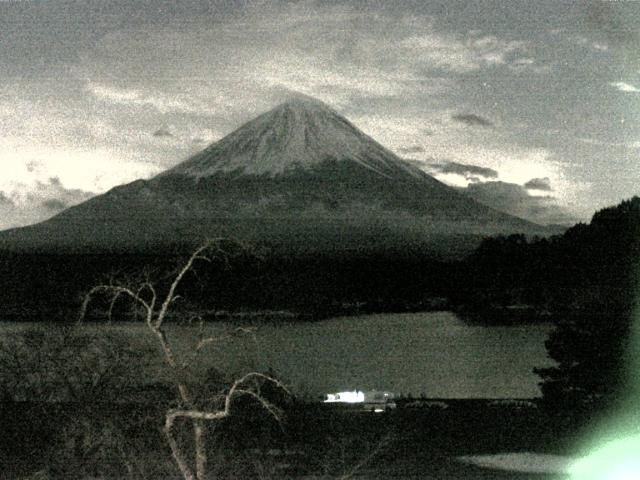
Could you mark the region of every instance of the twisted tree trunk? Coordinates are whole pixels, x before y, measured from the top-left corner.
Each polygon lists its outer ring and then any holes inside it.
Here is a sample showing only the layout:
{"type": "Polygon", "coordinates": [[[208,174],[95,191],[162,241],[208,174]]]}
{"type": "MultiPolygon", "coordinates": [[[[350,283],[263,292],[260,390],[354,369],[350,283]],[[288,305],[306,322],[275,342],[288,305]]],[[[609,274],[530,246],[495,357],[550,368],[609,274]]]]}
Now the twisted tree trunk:
{"type": "MultiPolygon", "coordinates": [[[[226,395],[222,395],[224,408],[212,411],[199,409],[187,384],[182,379],[181,369],[189,362],[179,362],[164,329],[164,323],[171,304],[177,299],[176,290],[181,281],[197,260],[212,261],[202,254],[215,244],[217,254],[226,254],[219,244],[221,239],[203,244],[193,253],[176,275],[163,302],[157,308],[157,293],[151,282],[145,282],[135,290],[124,286],[114,285],[100,285],[92,288],[86,296],[81,309],[80,322],[84,318],[92,297],[99,293],[112,295],[109,307],[109,317],[113,312],[113,307],[118,297],[123,296],[129,297],[135,304],[142,307],[145,312],[145,323],[157,339],[166,363],[173,372],[174,381],[180,396],[183,408],[170,410],[166,413],[164,430],[174,461],[185,480],[206,480],[207,465],[206,422],[220,420],[229,416],[234,398],[243,395],[249,395],[259,402],[276,420],[281,421],[281,413],[279,409],[251,387],[244,388],[247,381],[258,378],[273,383],[288,392],[283,384],[270,376],[255,372],[248,373],[233,383],[226,395]],[[189,461],[173,432],[175,421],[180,418],[191,420],[194,440],[194,461],[189,461]],[[143,296],[148,290],[150,298],[143,296]]],[[[196,354],[205,346],[215,342],[216,338],[199,338],[193,349],[196,354]]]]}

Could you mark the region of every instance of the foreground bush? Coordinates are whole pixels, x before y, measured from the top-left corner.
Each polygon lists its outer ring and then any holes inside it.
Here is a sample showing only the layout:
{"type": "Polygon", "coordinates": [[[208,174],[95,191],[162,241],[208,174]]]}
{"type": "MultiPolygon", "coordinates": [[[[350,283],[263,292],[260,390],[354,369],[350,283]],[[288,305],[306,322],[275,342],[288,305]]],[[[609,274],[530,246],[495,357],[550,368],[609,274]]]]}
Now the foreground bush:
{"type": "Polygon", "coordinates": [[[134,384],[139,385],[144,377],[144,367],[158,355],[151,349],[132,348],[125,333],[94,330],[90,331],[74,326],[42,325],[9,334],[0,339],[0,398],[6,401],[51,402],[77,402],[81,403],[126,401],[134,384]]]}

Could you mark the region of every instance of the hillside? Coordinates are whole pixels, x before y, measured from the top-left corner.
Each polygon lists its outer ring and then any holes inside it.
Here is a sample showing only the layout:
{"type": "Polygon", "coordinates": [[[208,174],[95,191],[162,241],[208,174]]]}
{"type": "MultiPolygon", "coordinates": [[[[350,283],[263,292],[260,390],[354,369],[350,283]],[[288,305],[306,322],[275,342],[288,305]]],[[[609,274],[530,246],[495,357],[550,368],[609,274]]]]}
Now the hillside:
{"type": "Polygon", "coordinates": [[[0,233],[0,248],[15,250],[107,251],[156,249],[168,245],[197,243],[207,236],[226,236],[261,244],[287,252],[327,252],[397,250],[416,247],[450,252],[453,248],[446,239],[502,233],[546,233],[545,228],[489,208],[461,194],[406,162],[363,133],[325,104],[309,98],[295,98],[259,116],[187,160],[153,178],[120,186],[69,209],[42,223],[0,233]]]}

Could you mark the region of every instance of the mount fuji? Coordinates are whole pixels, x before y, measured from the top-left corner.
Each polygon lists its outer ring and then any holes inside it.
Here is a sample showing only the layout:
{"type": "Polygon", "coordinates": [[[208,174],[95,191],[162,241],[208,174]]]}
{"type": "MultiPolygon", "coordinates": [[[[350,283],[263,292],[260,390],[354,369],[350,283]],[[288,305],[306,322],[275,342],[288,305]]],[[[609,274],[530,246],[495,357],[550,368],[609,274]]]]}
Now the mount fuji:
{"type": "Polygon", "coordinates": [[[209,236],[223,236],[266,244],[277,250],[311,252],[401,250],[409,246],[452,249],[447,239],[501,233],[545,233],[543,227],[489,208],[445,185],[399,157],[365,134],[327,105],[311,98],[297,97],[257,117],[192,157],[155,177],[122,185],[71,208],[42,223],[0,233],[0,248],[74,251],[153,250],[167,245],[196,243],[209,236]]]}

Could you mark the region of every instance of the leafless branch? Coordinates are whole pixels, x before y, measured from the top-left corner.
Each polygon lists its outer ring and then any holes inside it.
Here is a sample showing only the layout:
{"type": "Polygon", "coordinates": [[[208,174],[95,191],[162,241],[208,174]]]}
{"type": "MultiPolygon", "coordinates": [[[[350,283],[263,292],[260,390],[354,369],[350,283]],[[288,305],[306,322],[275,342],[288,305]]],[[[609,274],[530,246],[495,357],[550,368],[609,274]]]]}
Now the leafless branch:
{"type": "Polygon", "coordinates": [[[287,387],[278,380],[267,375],[257,372],[250,372],[234,382],[226,395],[216,396],[224,401],[224,407],[216,411],[208,411],[196,409],[173,409],[167,412],[165,426],[165,430],[171,430],[176,419],[181,418],[186,418],[213,421],[222,419],[230,416],[234,398],[244,395],[248,395],[259,401],[269,413],[273,415],[278,421],[282,420],[281,410],[256,392],[248,389],[239,388],[250,379],[261,378],[268,381],[281,388],[289,394],[287,387]]]}
{"type": "Polygon", "coordinates": [[[246,395],[250,396],[259,402],[268,413],[271,414],[280,424],[282,421],[283,413],[281,409],[275,405],[268,401],[261,395],[259,393],[252,390],[236,389],[235,393],[239,395],[246,395]]]}
{"type": "Polygon", "coordinates": [[[153,316],[153,307],[148,303],[139,295],[126,287],[114,285],[99,285],[92,288],[86,295],[82,304],[79,319],[79,323],[84,320],[90,302],[94,296],[101,293],[104,294],[110,294],[114,297],[118,297],[121,295],[127,295],[136,303],[141,305],[145,310],[147,314],[147,321],[153,316]]]}
{"type": "Polygon", "coordinates": [[[110,323],[112,320],[112,316],[114,307],[118,299],[122,293],[123,292],[118,292],[113,295],[108,311],[108,315],[107,316],[110,323]]]}
{"type": "Polygon", "coordinates": [[[347,480],[354,477],[358,472],[375,458],[383,449],[387,447],[391,440],[391,436],[387,435],[381,439],[371,451],[361,460],[345,473],[338,478],[341,480],[347,480]]]}
{"type": "Polygon", "coordinates": [[[171,285],[168,293],[163,302],[155,322],[155,327],[157,328],[161,327],[169,307],[175,298],[175,291],[185,275],[193,266],[195,261],[199,259],[203,259],[207,258],[201,255],[207,249],[211,246],[212,241],[207,241],[194,252],[185,264],[179,271],[171,285]]]}
{"type": "MultiPolygon", "coordinates": [[[[83,301],[79,321],[84,321],[90,301],[98,294],[111,295],[108,313],[110,320],[113,313],[115,302],[123,295],[131,298],[135,306],[142,307],[145,313],[145,321],[151,332],[155,335],[162,350],[166,364],[173,370],[175,382],[180,395],[181,407],[166,412],[164,430],[174,459],[182,475],[185,480],[205,480],[206,475],[207,455],[205,444],[205,422],[215,422],[231,415],[233,400],[242,396],[249,396],[256,400],[265,410],[280,423],[282,419],[282,411],[261,394],[259,380],[268,382],[291,394],[285,385],[271,376],[257,372],[250,372],[233,382],[226,394],[216,396],[213,400],[220,405],[216,410],[198,408],[181,369],[189,365],[188,361],[178,361],[164,328],[164,323],[170,307],[180,297],[176,292],[185,275],[193,269],[195,262],[200,261],[211,262],[214,258],[223,261],[228,267],[231,254],[224,248],[223,239],[214,239],[208,241],[194,251],[187,261],[177,270],[167,293],[158,307],[158,296],[155,288],[148,278],[135,291],[127,287],[112,284],[96,286],[89,291],[83,301]],[[175,422],[179,418],[192,420],[195,444],[195,473],[173,433],[175,422]]],[[[200,316],[197,342],[193,350],[192,357],[209,345],[229,339],[235,333],[251,334],[256,343],[255,328],[238,327],[232,334],[217,337],[204,335],[204,321],[200,316]]]]}

